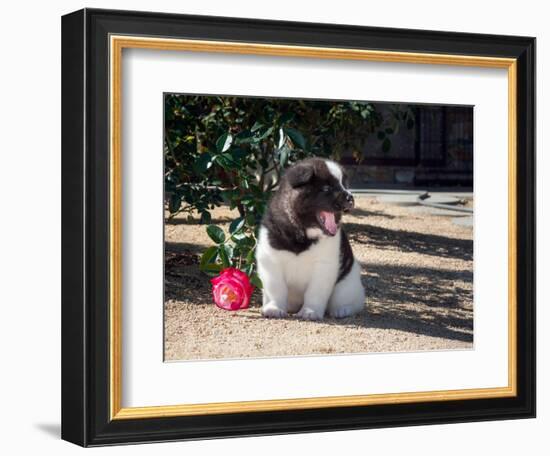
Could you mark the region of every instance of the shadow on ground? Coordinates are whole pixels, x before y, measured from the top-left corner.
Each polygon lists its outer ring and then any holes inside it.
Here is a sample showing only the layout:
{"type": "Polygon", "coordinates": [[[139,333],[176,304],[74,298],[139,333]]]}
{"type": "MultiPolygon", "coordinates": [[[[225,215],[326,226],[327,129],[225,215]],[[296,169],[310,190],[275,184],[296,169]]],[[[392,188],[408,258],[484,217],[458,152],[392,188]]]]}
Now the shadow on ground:
{"type": "Polygon", "coordinates": [[[188,251],[197,254],[201,254],[204,250],[210,246],[205,244],[197,243],[175,242],[165,241],[165,253],[182,253],[188,251]]]}
{"type": "Polygon", "coordinates": [[[363,282],[368,296],[375,298],[382,303],[399,304],[411,303],[424,305],[429,308],[441,308],[450,309],[471,306],[473,295],[473,290],[465,285],[473,282],[473,272],[469,270],[449,270],[437,268],[426,267],[379,264],[369,264],[363,266],[363,282]]]}
{"type": "Polygon", "coordinates": [[[473,240],[457,239],[444,236],[384,228],[367,224],[350,223],[346,223],[345,229],[351,242],[367,244],[375,248],[383,249],[398,250],[405,253],[414,252],[434,256],[467,260],[473,260],[473,240]]]}
{"type": "Polygon", "coordinates": [[[367,296],[367,310],[348,323],[388,329],[395,329],[425,335],[469,342],[473,342],[473,291],[471,285],[474,276],[471,270],[454,271],[431,268],[408,267],[389,265],[370,264],[364,267],[363,280],[367,296]]]}
{"type": "MultiPolygon", "coordinates": [[[[396,216],[380,211],[373,211],[367,210],[363,208],[358,207],[354,207],[350,212],[350,215],[358,217],[379,217],[389,219],[394,219],[397,217],[396,216]]],[[[348,223],[346,223],[347,227],[348,223]]]]}
{"type": "MultiPolygon", "coordinates": [[[[473,327],[472,290],[462,286],[460,282],[472,280],[471,271],[445,271],[429,268],[410,268],[399,266],[377,265],[369,265],[362,277],[367,296],[367,305],[364,311],[353,317],[341,319],[325,318],[323,324],[357,327],[401,330],[410,333],[465,342],[473,342],[473,327]]],[[[258,313],[238,313],[239,318],[252,319],[264,318],[258,313]]],[[[308,324],[317,325],[316,321],[308,324]]]]}

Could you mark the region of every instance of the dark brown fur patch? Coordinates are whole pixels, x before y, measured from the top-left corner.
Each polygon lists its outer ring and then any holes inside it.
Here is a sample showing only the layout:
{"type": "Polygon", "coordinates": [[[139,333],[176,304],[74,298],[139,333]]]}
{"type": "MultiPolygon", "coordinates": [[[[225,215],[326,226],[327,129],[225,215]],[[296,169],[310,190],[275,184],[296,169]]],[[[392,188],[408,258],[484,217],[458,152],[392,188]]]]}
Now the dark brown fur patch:
{"type": "Polygon", "coordinates": [[[344,278],[350,271],[353,265],[354,259],[352,249],[346,234],[342,229],[341,231],[340,254],[339,258],[340,264],[339,273],[337,281],[338,282],[344,278]]]}

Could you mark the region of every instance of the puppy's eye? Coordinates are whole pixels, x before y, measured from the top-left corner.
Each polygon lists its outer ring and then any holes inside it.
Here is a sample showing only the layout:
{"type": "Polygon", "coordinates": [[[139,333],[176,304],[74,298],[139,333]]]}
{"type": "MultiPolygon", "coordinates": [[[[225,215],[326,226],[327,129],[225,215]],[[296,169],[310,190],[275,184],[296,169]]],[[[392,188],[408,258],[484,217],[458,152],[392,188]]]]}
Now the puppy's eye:
{"type": "Polygon", "coordinates": [[[322,187],[322,191],[325,193],[326,193],[330,192],[331,188],[329,185],[325,185],[322,187]]]}

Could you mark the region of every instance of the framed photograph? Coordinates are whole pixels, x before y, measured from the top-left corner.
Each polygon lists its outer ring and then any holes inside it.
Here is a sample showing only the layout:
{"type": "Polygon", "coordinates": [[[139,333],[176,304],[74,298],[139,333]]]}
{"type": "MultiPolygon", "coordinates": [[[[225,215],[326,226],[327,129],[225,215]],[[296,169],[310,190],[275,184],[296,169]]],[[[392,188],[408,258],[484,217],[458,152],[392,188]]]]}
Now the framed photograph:
{"type": "Polygon", "coordinates": [[[83,446],[535,417],[535,38],[86,9],[62,17],[62,438],[83,446]]]}

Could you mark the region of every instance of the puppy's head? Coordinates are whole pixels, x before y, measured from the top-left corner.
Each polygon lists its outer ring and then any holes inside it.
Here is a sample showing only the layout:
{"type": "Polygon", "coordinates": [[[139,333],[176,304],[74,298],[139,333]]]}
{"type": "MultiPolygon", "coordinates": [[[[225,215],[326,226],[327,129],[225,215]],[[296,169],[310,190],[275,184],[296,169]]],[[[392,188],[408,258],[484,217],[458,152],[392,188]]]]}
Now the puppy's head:
{"type": "Polygon", "coordinates": [[[289,193],[290,207],[296,219],[307,229],[320,230],[325,236],[333,236],[337,233],[343,212],[347,211],[353,207],[354,201],[350,192],[346,189],[347,179],[343,169],[336,163],[332,161],[318,158],[313,158],[299,162],[287,170],[283,177],[283,185],[289,193]]]}

